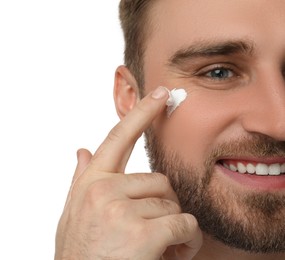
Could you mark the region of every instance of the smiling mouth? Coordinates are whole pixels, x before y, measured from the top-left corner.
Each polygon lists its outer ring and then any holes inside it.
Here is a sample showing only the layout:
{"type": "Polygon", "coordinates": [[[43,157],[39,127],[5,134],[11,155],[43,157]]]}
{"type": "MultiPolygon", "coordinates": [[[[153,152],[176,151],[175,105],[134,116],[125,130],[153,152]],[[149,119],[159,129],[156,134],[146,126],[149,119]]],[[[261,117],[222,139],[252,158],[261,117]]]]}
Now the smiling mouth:
{"type": "Polygon", "coordinates": [[[285,159],[270,163],[253,161],[241,160],[226,159],[222,160],[219,160],[218,163],[228,170],[242,174],[246,174],[264,176],[275,176],[284,175],[285,173],[285,159]]]}

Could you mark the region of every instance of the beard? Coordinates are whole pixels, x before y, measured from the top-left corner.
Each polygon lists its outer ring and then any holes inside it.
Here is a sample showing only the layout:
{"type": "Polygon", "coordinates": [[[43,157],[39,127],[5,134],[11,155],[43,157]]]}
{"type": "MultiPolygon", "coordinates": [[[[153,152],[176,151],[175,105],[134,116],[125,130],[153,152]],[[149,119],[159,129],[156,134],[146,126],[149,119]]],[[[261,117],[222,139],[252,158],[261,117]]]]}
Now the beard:
{"type": "Polygon", "coordinates": [[[218,177],[214,173],[213,169],[219,158],[233,156],[249,156],[260,157],[271,156],[285,157],[285,142],[278,142],[266,136],[258,135],[253,135],[224,143],[214,148],[205,158],[203,165],[198,167],[185,162],[181,158],[178,153],[165,148],[163,144],[155,135],[151,128],[145,133],[146,139],[146,149],[149,159],[150,167],[153,172],[159,172],[164,174],[168,177],[171,184],[178,197],[182,211],[194,215],[197,219],[201,230],[212,238],[221,242],[228,246],[254,253],[278,253],[285,252],[285,194],[281,192],[251,191],[247,190],[246,192],[231,185],[227,186],[220,183],[218,177]]]}

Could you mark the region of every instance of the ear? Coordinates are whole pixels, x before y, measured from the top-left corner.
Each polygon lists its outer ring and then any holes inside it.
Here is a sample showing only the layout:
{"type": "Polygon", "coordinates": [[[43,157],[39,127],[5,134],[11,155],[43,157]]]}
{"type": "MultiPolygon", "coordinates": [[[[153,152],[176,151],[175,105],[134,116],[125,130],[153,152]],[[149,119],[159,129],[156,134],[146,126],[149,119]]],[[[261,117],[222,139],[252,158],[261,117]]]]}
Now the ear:
{"type": "Polygon", "coordinates": [[[132,108],[133,108],[138,101],[139,99],[139,93],[137,83],[134,77],[127,67],[126,67],[122,65],[118,67],[115,73],[114,90],[113,94],[114,96],[114,100],[117,113],[121,120],[132,108]]]}

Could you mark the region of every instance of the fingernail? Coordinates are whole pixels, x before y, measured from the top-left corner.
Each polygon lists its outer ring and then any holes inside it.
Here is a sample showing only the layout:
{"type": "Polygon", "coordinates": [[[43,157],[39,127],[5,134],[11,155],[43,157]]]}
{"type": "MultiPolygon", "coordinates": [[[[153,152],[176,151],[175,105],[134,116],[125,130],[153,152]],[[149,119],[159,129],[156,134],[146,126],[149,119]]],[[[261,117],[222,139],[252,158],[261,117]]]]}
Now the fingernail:
{"type": "Polygon", "coordinates": [[[161,87],[159,87],[153,92],[151,96],[152,96],[152,98],[156,99],[160,99],[168,95],[168,92],[165,87],[159,86],[161,87]]]}

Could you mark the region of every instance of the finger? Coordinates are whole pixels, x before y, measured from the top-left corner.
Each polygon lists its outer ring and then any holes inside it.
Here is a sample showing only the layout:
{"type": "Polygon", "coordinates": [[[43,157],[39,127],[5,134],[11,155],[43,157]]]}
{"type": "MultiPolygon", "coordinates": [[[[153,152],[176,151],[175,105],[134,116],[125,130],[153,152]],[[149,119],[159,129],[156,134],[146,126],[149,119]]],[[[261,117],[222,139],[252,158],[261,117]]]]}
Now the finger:
{"type": "Polygon", "coordinates": [[[156,233],[158,239],[168,247],[174,245],[179,245],[176,249],[176,254],[181,260],[192,259],[197,253],[201,249],[203,239],[202,232],[199,227],[196,218],[192,215],[185,213],[181,214],[164,216],[160,218],[150,220],[155,225],[153,226],[157,228],[161,231],[156,233]]]}
{"type": "Polygon", "coordinates": [[[139,102],[129,114],[111,130],[107,137],[92,158],[92,170],[97,170],[107,172],[124,172],[126,164],[128,160],[134,145],[137,140],[152,122],[162,111],[165,107],[167,99],[169,95],[166,89],[162,87],[159,87],[139,102]]]}
{"type": "Polygon", "coordinates": [[[131,208],[133,213],[134,213],[142,218],[147,219],[159,218],[168,215],[178,214],[181,213],[181,209],[179,205],[176,203],[170,200],[163,199],[157,198],[145,198],[147,199],[132,200],[128,202],[132,204],[131,208]]]}
{"type": "MultiPolygon", "coordinates": [[[[132,219],[136,222],[140,219],[144,219],[144,220],[162,217],[168,215],[180,214],[181,210],[179,205],[172,201],[163,199],[155,198],[148,198],[144,199],[135,200],[125,199],[117,199],[112,201],[105,205],[104,209],[101,210],[101,213],[104,212],[104,218],[108,217],[109,218],[113,218],[115,221],[120,219],[125,221],[131,219],[132,219]]],[[[100,214],[95,211],[95,214],[100,214]]]]}
{"type": "Polygon", "coordinates": [[[179,201],[176,194],[173,189],[170,183],[168,177],[160,173],[141,173],[139,174],[128,174],[121,177],[123,180],[120,187],[121,190],[124,191],[127,196],[132,199],[137,199],[151,197],[156,197],[171,200],[179,204],[179,201]]]}
{"type": "Polygon", "coordinates": [[[86,168],[90,161],[92,157],[92,155],[88,150],[84,149],[79,149],[77,152],[77,165],[73,177],[70,189],[68,193],[67,198],[65,205],[65,209],[69,203],[74,185],[76,181],[86,168]]]}
{"type": "Polygon", "coordinates": [[[76,168],[73,178],[72,183],[77,179],[86,168],[90,161],[92,157],[92,155],[88,150],[84,149],[79,149],[77,152],[77,158],[78,162],[76,168]]]}
{"type": "Polygon", "coordinates": [[[158,173],[151,173],[129,174],[124,175],[101,172],[96,174],[85,174],[80,178],[80,182],[81,190],[96,190],[97,197],[102,193],[103,197],[108,200],[119,199],[141,199],[149,197],[155,197],[163,199],[171,200],[179,204],[179,201],[176,194],[173,189],[168,179],[165,175],[158,173]]]}

